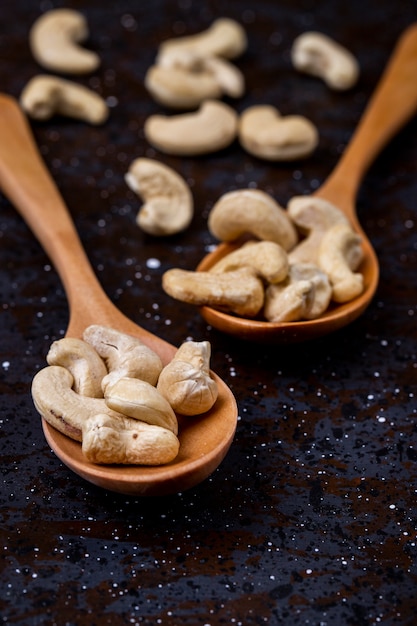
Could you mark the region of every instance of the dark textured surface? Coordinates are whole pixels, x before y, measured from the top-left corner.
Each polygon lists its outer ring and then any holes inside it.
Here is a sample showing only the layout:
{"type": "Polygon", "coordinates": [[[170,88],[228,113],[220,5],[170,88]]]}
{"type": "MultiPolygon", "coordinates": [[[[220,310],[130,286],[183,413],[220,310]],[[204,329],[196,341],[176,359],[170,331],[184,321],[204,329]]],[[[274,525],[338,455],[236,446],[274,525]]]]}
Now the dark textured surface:
{"type": "MultiPolygon", "coordinates": [[[[381,264],[381,284],[373,303],[362,318],[341,332],[305,345],[281,347],[247,345],[209,329],[193,308],[172,301],[161,289],[161,273],[170,266],[194,268],[212,240],[205,224],[210,205],[225,191],[250,185],[269,191],[283,204],[293,195],[313,190],[328,175],[352,132],[401,31],[417,18],[416,0],[290,1],[121,1],[73,0],[64,5],[84,11],[91,29],[89,45],[100,53],[103,65],[93,76],[76,79],[100,92],[113,103],[110,120],[102,129],[63,119],[31,124],[41,151],[69,207],[93,265],[107,293],[126,314],[175,345],[190,337],[212,341],[213,367],[229,384],[237,397],[240,417],[236,438],[226,459],[209,480],[189,492],[160,499],[136,499],[105,492],[72,474],[49,450],[30,397],[30,384],[52,341],[64,334],[68,317],[65,295],[50,262],[10,203],[0,195],[0,287],[1,291],[0,372],[2,554],[0,610],[2,623],[15,625],[238,624],[339,625],[414,624],[417,607],[416,523],[417,457],[416,426],[417,310],[416,289],[417,119],[398,135],[372,167],[359,193],[359,215],[376,248],[381,264]],[[249,37],[249,50],[237,62],[247,78],[247,94],[234,105],[238,111],[253,103],[273,103],[284,113],[304,113],[318,125],[321,141],[315,156],[305,161],[283,165],[266,164],[247,155],[236,144],[221,153],[193,160],[162,156],[148,147],[141,131],[147,115],[160,110],[143,88],[144,73],[154,59],[158,43],[173,35],[201,31],[222,14],[243,22],[249,37]],[[122,180],[130,161],[139,155],[155,156],[180,171],[192,186],[197,210],[190,230],[164,241],[144,236],[134,224],[139,203],[122,180]],[[332,35],[356,54],[363,70],[359,84],[349,93],[332,93],[319,80],[296,74],[289,63],[289,49],[296,34],[312,28],[332,35]]],[[[0,15],[0,89],[18,97],[27,80],[41,70],[30,54],[27,37],[30,26],[42,11],[64,3],[17,0],[2,4],[0,15]]]]}

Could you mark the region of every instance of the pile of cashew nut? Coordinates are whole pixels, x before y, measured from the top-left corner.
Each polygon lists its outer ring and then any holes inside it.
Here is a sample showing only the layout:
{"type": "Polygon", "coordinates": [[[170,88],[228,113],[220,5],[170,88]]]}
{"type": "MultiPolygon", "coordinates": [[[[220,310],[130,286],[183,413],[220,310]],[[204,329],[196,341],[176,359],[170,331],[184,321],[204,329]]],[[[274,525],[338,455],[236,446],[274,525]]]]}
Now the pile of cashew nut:
{"type": "Polygon", "coordinates": [[[178,300],[200,306],[206,305],[243,317],[264,319],[271,322],[287,322],[317,318],[327,310],[331,302],[344,303],[356,297],[363,291],[363,275],[357,271],[363,257],[360,238],[340,209],[325,200],[311,196],[297,196],[291,199],[286,210],[277,203],[272,196],[260,190],[244,189],[223,194],[213,207],[208,218],[209,231],[220,241],[236,243],[236,249],[224,257],[208,270],[195,272],[178,268],[169,269],[163,274],[162,285],[166,293],[178,300]]]}
{"type": "Polygon", "coordinates": [[[178,455],[180,444],[178,437],[178,415],[191,416],[200,415],[211,409],[217,399],[219,388],[210,373],[211,348],[209,342],[186,341],[180,346],[171,361],[165,367],[157,354],[138,339],[106,326],[92,325],[85,330],[82,339],[66,337],[53,343],[47,355],[48,365],[36,374],[32,383],[32,396],[37,411],[52,426],[69,437],[81,443],[83,453],[89,461],[100,464],[125,464],[158,465],[169,463],[178,455]]]}
{"type": "MultiPolygon", "coordinates": [[[[97,54],[81,45],[88,37],[89,31],[86,19],[79,11],[62,8],[47,11],[38,18],[32,26],[29,36],[30,48],[35,59],[42,67],[50,71],[64,74],[85,75],[94,71],[100,66],[100,59],[97,54]]],[[[20,98],[21,106],[30,117],[37,120],[47,120],[57,114],[81,120],[94,125],[102,124],[107,120],[109,112],[108,107],[104,99],[88,87],[64,78],[47,74],[40,74],[33,77],[23,89],[20,98]]]]}

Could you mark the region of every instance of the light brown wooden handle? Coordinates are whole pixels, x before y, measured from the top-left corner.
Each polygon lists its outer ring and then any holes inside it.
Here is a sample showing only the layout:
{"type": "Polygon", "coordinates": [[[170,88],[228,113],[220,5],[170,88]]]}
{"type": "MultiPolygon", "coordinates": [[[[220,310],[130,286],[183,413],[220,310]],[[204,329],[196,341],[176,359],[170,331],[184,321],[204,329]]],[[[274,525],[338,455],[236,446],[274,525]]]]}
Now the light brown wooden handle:
{"type": "Polygon", "coordinates": [[[332,174],[320,190],[320,194],[336,202],[338,195],[348,195],[350,202],[355,198],[359,184],[368,168],[379,153],[395,135],[411,118],[416,113],[417,107],[417,22],[406,29],[400,38],[395,48],[384,72],[341,159],[332,174]]]}
{"type": "Polygon", "coordinates": [[[26,221],[54,264],[64,284],[68,297],[75,288],[75,282],[93,286],[96,280],[68,210],[38,150],[26,117],[16,100],[10,96],[0,93],[0,188],[26,221]]]}

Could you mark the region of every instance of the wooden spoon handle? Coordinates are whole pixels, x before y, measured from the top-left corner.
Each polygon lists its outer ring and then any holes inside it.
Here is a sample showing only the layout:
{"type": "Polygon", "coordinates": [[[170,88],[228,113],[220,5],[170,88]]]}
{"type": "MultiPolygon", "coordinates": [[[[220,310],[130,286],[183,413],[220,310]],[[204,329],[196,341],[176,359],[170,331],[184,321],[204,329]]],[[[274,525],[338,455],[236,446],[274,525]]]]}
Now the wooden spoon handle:
{"type": "Polygon", "coordinates": [[[26,117],[13,97],[0,93],[0,185],[2,190],[25,220],[54,264],[63,283],[71,309],[84,306],[83,302],[92,309],[103,304],[106,299],[83,248],[70,215],[61,195],[39,153],[26,117]]]}
{"type": "Polygon", "coordinates": [[[317,194],[333,202],[350,214],[351,218],[356,219],[354,207],[357,190],[365,172],[379,153],[416,111],[417,107],[417,22],[406,29],[400,38],[373,95],[370,100],[354,133],[337,166],[317,194]]]}

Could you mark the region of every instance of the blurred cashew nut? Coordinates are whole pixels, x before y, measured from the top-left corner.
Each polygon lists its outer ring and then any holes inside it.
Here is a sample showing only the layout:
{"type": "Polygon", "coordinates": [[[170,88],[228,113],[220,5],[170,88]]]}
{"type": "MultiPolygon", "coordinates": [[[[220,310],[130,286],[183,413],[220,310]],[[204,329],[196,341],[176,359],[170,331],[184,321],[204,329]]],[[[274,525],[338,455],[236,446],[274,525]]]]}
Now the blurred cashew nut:
{"type": "Polygon", "coordinates": [[[246,49],[247,45],[247,39],[245,31],[239,22],[232,19],[223,17],[215,20],[207,30],[191,35],[169,39],[162,43],[159,48],[157,60],[158,63],[163,63],[166,55],[176,54],[185,51],[208,57],[215,56],[231,59],[235,58],[242,54],[246,49]]]}
{"type": "Polygon", "coordinates": [[[325,233],[321,242],[318,255],[318,264],[323,271],[327,273],[332,287],[332,299],[338,303],[346,302],[356,297],[362,293],[363,289],[363,275],[353,271],[358,267],[363,256],[361,245],[361,238],[349,225],[343,224],[336,224],[325,233]]]}
{"type": "Polygon", "coordinates": [[[29,41],[32,53],[37,62],[46,69],[61,73],[84,74],[89,73],[97,69],[100,64],[100,58],[96,53],[78,45],[86,40],[89,34],[86,18],[80,12],[70,9],[63,8],[48,11],[39,17],[32,26],[29,36],[29,41]]]}
{"type": "Polygon", "coordinates": [[[264,300],[264,289],[262,281],[255,274],[254,269],[247,267],[241,269],[218,274],[210,272],[195,272],[174,268],[165,272],[162,279],[162,287],[167,294],[178,300],[199,306],[207,305],[247,317],[254,317],[261,310],[264,300]]]}
{"type": "Polygon", "coordinates": [[[350,88],[357,82],[359,75],[359,65],[352,53],[331,38],[321,33],[313,31],[309,31],[302,34],[296,38],[293,44],[291,52],[291,56],[294,67],[303,72],[322,78],[330,88],[337,90],[346,90],[350,88]]]}
{"type": "Polygon", "coordinates": [[[270,283],[275,283],[280,282],[286,278],[288,271],[288,256],[284,249],[277,243],[270,241],[250,241],[225,256],[210,268],[210,272],[225,272],[238,269],[247,266],[253,268],[259,277],[270,283]]]}
{"type": "Polygon", "coordinates": [[[275,107],[268,105],[258,105],[247,108],[241,115],[239,123],[239,139],[242,147],[252,154],[262,159],[273,161],[288,161],[307,157],[314,151],[317,146],[319,138],[317,129],[311,121],[301,115],[293,115],[281,116],[279,112],[275,107]]]}
{"type": "Polygon", "coordinates": [[[180,232],[188,227],[193,217],[193,199],[190,189],[182,177],[171,168],[153,159],[139,158],[132,162],[125,176],[126,183],[134,192],[142,197],[144,203],[136,218],[137,223],[145,232],[157,236],[171,235],[180,232]]]}
{"type": "Polygon", "coordinates": [[[20,100],[22,107],[31,118],[39,120],[46,120],[55,115],[61,115],[81,120],[96,125],[104,123],[109,113],[106,102],[96,93],[84,86],[68,80],[48,75],[39,75],[32,78],[25,87],[21,94],[20,100]]]}
{"type": "Polygon", "coordinates": [[[215,237],[222,241],[234,241],[244,234],[249,233],[261,240],[273,241],[281,246],[287,251],[294,247],[298,240],[298,234],[286,211],[268,194],[262,191],[251,189],[244,189],[226,193],[220,197],[211,210],[208,219],[208,228],[215,237]]]}
{"type": "Polygon", "coordinates": [[[171,116],[157,115],[150,116],[145,123],[144,130],[145,136],[149,143],[159,150],[165,153],[182,156],[190,156],[210,153],[224,148],[231,144],[237,133],[237,113],[229,106],[224,103],[214,100],[206,100],[196,112],[185,113],[171,116]]]}

